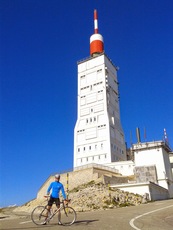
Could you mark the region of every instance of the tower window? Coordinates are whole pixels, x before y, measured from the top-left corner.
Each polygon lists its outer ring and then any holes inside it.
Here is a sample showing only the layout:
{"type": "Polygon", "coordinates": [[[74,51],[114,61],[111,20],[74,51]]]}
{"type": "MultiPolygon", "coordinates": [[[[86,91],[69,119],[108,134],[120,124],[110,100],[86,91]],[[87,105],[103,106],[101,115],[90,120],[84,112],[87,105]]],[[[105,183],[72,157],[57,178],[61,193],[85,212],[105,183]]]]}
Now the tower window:
{"type": "Polygon", "coordinates": [[[83,149],[85,152],[85,147],[83,149]]]}
{"type": "Polygon", "coordinates": [[[78,152],[80,152],[80,148],[78,148],[78,152]]]}
{"type": "Polygon", "coordinates": [[[99,69],[98,71],[97,69],[97,73],[101,72],[102,70],[103,69],[99,69]]]}

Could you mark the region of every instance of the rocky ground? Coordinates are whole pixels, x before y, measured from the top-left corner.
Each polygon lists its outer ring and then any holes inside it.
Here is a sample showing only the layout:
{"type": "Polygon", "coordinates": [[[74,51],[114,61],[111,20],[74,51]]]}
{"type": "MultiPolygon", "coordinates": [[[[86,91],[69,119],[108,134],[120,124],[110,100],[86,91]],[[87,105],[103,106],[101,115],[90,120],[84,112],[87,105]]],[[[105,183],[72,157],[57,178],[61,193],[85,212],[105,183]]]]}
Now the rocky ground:
{"type": "Polygon", "coordinates": [[[22,211],[21,212],[17,212],[13,211],[17,208],[15,207],[6,207],[4,208],[0,208],[0,221],[2,220],[9,219],[22,218],[29,215],[29,213],[26,213],[22,211]]]}
{"type": "MultiPolygon", "coordinates": [[[[72,200],[69,206],[72,206],[77,212],[81,212],[95,210],[99,210],[117,208],[128,206],[136,205],[140,205],[142,203],[147,203],[147,201],[144,197],[140,196],[140,195],[122,191],[117,189],[111,189],[107,186],[101,183],[96,183],[93,181],[90,182],[79,186],[75,188],[71,191],[69,191],[68,198],[72,200]]],[[[13,212],[17,213],[22,212],[31,213],[34,208],[38,205],[46,205],[47,201],[43,198],[42,200],[35,199],[21,206],[14,209],[13,212]]]]}

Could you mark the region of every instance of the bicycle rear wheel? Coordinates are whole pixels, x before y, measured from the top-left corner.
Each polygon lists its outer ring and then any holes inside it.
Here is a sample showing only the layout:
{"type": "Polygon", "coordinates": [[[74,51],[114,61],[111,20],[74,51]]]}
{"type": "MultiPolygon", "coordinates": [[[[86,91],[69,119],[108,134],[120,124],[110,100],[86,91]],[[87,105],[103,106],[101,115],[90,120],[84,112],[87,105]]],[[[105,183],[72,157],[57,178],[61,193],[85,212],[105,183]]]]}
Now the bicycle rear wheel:
{"type": "Polygon", "coordinates": [[[59,221],[62,225],[68,226],[73,224],[76,220],[76,215],[77,217],[75,210],[71,207],[65,207],[61,212],[61,217],[59,221]]]}
{"type": "Polygon", "coordinates": [[[31,219],[33,222],[34,223],[37,225],[41,225],[45,224],[47,217],[48,213],[49,213],[48,209],[44,206],[38,206],[32,211],[31,215],[31,219]]]}

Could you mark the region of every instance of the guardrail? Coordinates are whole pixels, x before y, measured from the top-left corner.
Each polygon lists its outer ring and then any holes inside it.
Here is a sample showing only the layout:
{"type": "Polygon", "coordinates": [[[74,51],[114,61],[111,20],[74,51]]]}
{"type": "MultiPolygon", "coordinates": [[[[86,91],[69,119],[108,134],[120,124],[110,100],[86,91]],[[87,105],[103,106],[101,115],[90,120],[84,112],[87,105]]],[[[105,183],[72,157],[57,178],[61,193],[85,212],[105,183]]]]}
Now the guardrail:
{"type": "Polygon", "coordinates": [[[75,168],[74,167],[74,171],[76,171],[85,169],[94,167],[97,168],[107,170],[115,173],[119,173],[120,172],[116,169],[106,166],[100,164],[92,163],[91,164],[83,165],[84,166],[79,166],[75,168]]]}

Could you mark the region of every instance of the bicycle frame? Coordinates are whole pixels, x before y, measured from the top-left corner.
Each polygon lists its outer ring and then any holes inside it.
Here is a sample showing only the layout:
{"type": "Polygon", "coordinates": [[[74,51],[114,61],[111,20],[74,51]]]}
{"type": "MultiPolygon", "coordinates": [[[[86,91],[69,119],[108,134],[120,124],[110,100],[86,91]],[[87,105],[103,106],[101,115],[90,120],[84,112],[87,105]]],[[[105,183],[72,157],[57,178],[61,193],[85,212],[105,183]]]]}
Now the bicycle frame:
{"type": "MultiPolygon", "coordinates": [[[[60,207],[51,213],[50,211],[50,216],[47,217],[46,222],[49,222],[56,214],[56,212],[57,214],[60,210],[65,209],[64,201],[61,201],[60,203],[60,207]]],[[[44,207],[47,208],[47,205],[44,207]]]]}

